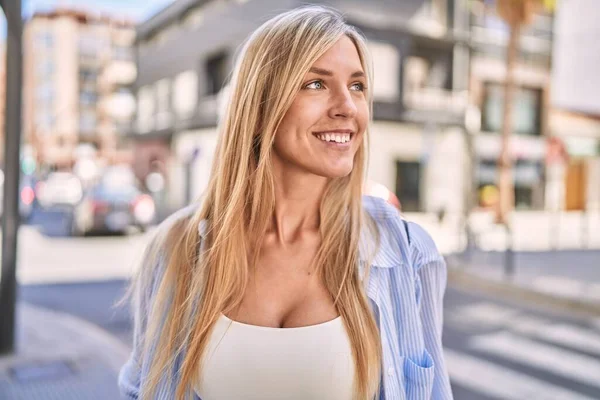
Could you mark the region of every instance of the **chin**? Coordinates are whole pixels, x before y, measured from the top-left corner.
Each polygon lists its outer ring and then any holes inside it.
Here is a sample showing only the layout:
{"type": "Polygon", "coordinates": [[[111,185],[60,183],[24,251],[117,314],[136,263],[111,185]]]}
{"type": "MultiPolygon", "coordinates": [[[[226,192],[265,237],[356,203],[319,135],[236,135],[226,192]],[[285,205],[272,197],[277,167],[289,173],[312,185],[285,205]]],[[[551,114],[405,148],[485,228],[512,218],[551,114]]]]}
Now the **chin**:
{"type": "Polygon", "coordinates": [[[342,178],[348,176],[352,171],[352,167],[351,165],[347,167],[345,167],[329,168],[321,172],[320,176],[321,175],[325,177],[333,179],[334,178],[342,178]]]}

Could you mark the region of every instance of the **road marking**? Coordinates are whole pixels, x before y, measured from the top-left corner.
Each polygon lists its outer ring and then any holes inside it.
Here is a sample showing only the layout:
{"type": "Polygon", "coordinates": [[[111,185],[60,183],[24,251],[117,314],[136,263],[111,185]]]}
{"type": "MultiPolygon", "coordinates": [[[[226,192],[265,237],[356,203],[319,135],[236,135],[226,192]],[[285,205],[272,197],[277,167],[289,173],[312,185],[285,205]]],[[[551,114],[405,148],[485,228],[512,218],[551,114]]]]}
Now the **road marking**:
{"type": "Polygon", "coordinates": [[[467,323],[487,328],[507,329],[513,332],[524,334],[533,338],[540,339],[574,349],[600,355],[600,336],[597,332],[574,325],[563,323],[555,324],[545,319],[527,315],[519,314],[518,310],[490,303],[480,303],[462,308],[451,314],[450,319],[461,328],[467,323]]]}
{"type": "Polygon", "coordinates": [[[470,348],[517,362],[580,382],[600,388],[600,359],[582,355],[548,345],[538,343],[530,339],[520,337],[510,332],[497,333],[475,336],[469,340],[470,348]]]}
{"type": "Polygon", "coordinates": [[[473,304],[459,308],[452,312],[452,318],[457,320],[458,323],[462,323],[466,322],[473,323],[489,327],[499,327],[510,321],[518,314],[518,310],[511,308],[498,305],[493,303],[484,302],[473,304]]]}
{"type": "Polygon", "coordinates": [[[535,332],[534,336],[548,341],[585,352],[594,353],[600,356],[600,335],[593,331],[565,324],[559,324],[546,327],[535,332]]]}
{"type": "Polygon", "coordinates": [[[493,364],[493,363],[445,348],[445,358],[452,382],[468,389],[490,397],[507,400],[535,399],[540,400],[593,400],[581,394],[523,374],[493,364]]]}

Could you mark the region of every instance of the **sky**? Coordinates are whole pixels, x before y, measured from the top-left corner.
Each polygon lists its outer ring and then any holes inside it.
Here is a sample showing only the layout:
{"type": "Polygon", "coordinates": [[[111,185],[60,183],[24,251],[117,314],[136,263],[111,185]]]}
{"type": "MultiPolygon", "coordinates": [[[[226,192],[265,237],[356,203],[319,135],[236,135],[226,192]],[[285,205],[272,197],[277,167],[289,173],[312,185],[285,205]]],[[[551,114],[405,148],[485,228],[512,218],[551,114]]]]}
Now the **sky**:
{"type": "MultiPolygon", "coordinates": [[[[126,17],[136,22],[141,22],[148,18],[169,4],[174,0],[22,0],[23,16],[28,17],[37,11],[45,11],[50,10],[58,6],[72,7],[76,9],[106,13],[116,17],[126,17]]],[[[3,16],[0,12],[0,37],[5,37],[6,24],[3,16]]]]}
{"type": "Polygon", "coordinates": [[[29,15],[38,10],[46,10],[51,9],[57,6],[67,6],[85,10],[105,12],[118,17],[122,16],[126,16],[138,22],[142,21],[172,2],[172,0],[22,0],[24,15],[29,15]]]}

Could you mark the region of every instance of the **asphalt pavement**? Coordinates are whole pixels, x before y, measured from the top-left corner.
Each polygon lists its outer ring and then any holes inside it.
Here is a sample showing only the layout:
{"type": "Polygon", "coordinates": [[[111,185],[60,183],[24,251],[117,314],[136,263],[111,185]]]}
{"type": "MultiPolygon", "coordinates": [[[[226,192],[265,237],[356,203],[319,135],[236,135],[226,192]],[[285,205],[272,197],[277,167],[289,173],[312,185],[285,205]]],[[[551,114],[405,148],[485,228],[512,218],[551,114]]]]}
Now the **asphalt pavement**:
{"type": "Polygon", "coordinates": [[[529,305],[492,298],[488,296],[475,295],[449,288],[445,300],[444,346],[455,398],[459,400],[505,399],[510,400],[540,399],[553,400],[583,400],[600,399],[600,325],[598,319],[574,317],[560,313],[534,308],[529,305]]]}

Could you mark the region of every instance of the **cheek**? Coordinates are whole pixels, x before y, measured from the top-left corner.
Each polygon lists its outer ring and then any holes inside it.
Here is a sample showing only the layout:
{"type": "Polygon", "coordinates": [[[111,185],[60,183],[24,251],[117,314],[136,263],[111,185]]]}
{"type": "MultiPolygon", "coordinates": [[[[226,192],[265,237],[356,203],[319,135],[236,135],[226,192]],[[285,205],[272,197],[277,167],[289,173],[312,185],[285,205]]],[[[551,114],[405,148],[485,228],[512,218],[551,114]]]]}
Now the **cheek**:
{"type": "Polygon", "coordinates": [[[370,117],[369,108],[368,104],[366,100],[364,100],[357,104],[357,114],[356,118],[358,123],[359,124],[364,127],[367,125],[370,117]]]}

